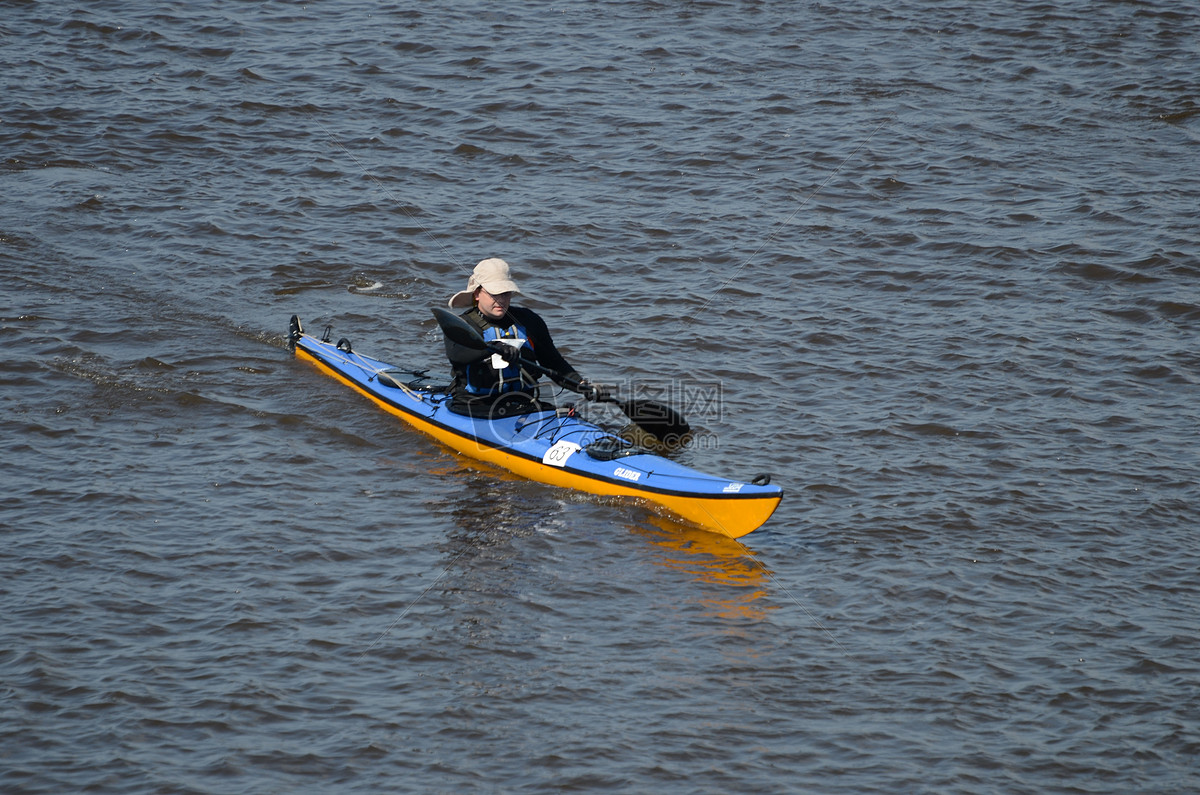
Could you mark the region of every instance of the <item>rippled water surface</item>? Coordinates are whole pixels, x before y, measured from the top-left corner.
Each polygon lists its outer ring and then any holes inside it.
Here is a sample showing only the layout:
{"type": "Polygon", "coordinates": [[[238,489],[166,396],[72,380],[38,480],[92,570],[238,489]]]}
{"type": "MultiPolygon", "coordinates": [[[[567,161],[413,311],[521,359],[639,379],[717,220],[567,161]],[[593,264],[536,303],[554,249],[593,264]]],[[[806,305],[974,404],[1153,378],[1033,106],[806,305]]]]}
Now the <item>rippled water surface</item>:
{"type": "Polygon", "coordinates": [[[1199,790],[1200,502],[1199,11],[1193,2],[928,3],[808,2],[109,3],[0,1],[0,299],[2,470],[0,788],[7,792],[754,792],[1189,793],[1199,790]],[[739,479],[770,471],[786,496],[774,519],[739,544],[681,526],[647,509],[525,482],[451,454],[288,354],[282,339],[292,313],[400,366],[445,370],[431,313],[485,256],[504,256],[569,358],[585,376],[678,400],[702,434],[685,463],[739,479]]]}

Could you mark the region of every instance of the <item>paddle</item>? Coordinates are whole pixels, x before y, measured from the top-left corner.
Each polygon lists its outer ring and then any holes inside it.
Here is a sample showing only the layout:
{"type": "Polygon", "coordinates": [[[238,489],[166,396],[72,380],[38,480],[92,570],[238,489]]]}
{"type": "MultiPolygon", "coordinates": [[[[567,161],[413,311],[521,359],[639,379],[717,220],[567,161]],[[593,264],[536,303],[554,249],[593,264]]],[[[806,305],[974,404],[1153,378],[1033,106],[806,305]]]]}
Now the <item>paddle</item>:
{"type": "MultiPolygon", "coordinates": [[[[660,443],[669,446],[679,446],[690,432],[690,426],[680,414],[668,406],[653,401],[637,399],[623,400],[603,394],[561,374],[522,358],[520,365],[536,372],[552,377],[567,388],[582,394],[593,400],[618,406],[632,422],[660,443]]],[[[503,355],[512,356],[513,348],[502,343],[488,344],[478,329],[459,316],[445,309],[435,307],[431,309],[447,338],[456,343],[475,350],[492,350],[503,355]]]]}

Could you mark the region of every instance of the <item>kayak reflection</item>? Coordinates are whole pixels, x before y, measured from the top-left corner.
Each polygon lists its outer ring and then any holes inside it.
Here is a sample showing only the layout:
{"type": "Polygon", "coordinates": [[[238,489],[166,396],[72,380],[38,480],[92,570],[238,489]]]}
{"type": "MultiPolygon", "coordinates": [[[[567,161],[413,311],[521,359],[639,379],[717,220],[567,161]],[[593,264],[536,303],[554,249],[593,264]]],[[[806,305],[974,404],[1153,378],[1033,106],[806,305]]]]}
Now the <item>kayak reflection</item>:
{"type": "MultiPolygon", "coordinates": [[[[609,545],[595,525],[574,526],[576,509],[563,510],[570,503],[578,509],[597,499],[567,503],[541,488],[500,470],[469,467],[443,473],[456,475],[464,481],[464,493],[435,507],[435,512],[451,517],[455,527],[439,546],[449,576],[438,586],[441,594],[471,594],[490,597],[481,605],[489,610],[495,600],[516,599],[528,604],[548,597],[560,585],[569,584],[568,591],[574,590],[580,565],[598,567],[593,573],[606,571],[608,554],[623,569],[621,545],[609,545]],[[574,538],[565,546],[553,538],[560,535],[574,538]]],[[[685,601],[700,607],[704,615],[740,622],[758,622],[779,606],[765,598],[772,572],[742,542],[699,529],[692,524],[647,510],[623,528],[647,543],[647,563],[686,574],[694,585],[683,584],[685,601]]],[[[554,596],[554,609],[570,612],[570,608],[554,596]]]]}
{"type": "Polygon", "coordinates": [[[719,590],[707,587],[696,599],[712,615],[729,619],[760,620],[777,607],[766,603],[762,598],[768,594],[767,584],[771,577],[771,571],[756,558],[753,552],[737,540],[700,530],[665,516],[648,514],[643,524],[629,526],[631,531],[651,542],[660,554],[655,564],[692,574],[697,583],[720,586],[719,590]]]}

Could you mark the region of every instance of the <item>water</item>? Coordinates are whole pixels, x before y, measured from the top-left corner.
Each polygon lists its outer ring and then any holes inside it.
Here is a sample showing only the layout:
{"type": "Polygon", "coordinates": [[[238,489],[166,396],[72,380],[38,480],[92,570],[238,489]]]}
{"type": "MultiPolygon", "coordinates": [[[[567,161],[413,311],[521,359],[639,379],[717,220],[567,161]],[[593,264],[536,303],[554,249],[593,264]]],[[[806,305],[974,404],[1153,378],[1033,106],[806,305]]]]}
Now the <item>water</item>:
{"type": "Polygon", "coordinates": [[[3,446],[0,784],[6,792],[1193,792],[1200,789],[1197,628],[1200,268],[1197,258],[1200,15],[1192,3],[660,3],[326,3],[1,3],[0,56],[7,82],[0,108],[0,320],[3,446]],[[773,521],[738,544],[688,529],[637,505],[603,501],[511,478],[449,454],[289,355],[282,342],[291,313],[391,362],[440,370],[440,337],[427,307],[444,302],[484,256],[505,256],[574,365],[594,379],[676,396],[707,441],[684,454],[696,468],[742,478],[768,470],[787,493],[773,521]]]}

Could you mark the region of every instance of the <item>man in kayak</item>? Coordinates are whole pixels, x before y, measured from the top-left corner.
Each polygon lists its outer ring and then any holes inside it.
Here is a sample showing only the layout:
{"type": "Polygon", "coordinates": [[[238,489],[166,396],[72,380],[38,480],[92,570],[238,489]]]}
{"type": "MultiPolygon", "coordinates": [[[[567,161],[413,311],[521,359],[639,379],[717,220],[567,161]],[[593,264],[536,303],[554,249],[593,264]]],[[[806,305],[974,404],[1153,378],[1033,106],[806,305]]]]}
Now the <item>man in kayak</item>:
{"type": "Polygon", "coordinates": [[[467,415],[499,417],[554,408],[538,400],[538,374],[520,366],[522,358],[554,372],[557,376],[550,376],[556,383],[573,382],[584,387],[584,394],[594,390],[559,353],[542,318],[530,309],[511,305],[512,298],[520,292],[505,260],[490,257],[478,263],[468,281],[467,289],[453,295],[448,303],[451,308],[467,310],[460,316],[479,330],[487,342],[499,342],[512,348],[513,356],[465,347],[446,338],[444,346],[453,371],[451,411],[467,415]]]}

